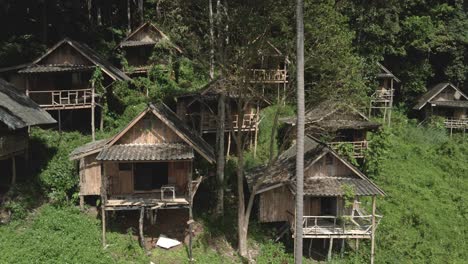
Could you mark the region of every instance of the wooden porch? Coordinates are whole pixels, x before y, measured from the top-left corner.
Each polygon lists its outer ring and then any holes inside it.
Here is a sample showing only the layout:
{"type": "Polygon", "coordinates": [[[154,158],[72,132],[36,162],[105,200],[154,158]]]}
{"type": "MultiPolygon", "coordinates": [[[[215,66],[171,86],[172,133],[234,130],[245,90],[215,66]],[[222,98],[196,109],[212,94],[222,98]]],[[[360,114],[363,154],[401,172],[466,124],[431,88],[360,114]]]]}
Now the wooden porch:
{"type": "Polygon", "coordinates": [[[26,91],[26,95],[30,97],[34,101],[42,108],[46,110],[76,109],[92,108],[94,101],[95,94],[94,89],[90,88],[84,89],[78,89],[56,90],[47,90],[43,91],[29,90],[26,91]]]}
{"type": "Polygon", "coordinates": [[[287,70],[285,69],[250,69],[249,72],[249,81],[252,83],[287,83],[287,70]]]}
{"type": "Polygon", "coordinates": [[[446,118],[444,122],[445,127],[449,129],[468,129],[468,118],[459,118],[461,119],[455,118],[446,118]]]}
{"type": "MultiPolygon", "coordinates": [[[[258,114],[254,113],[244,114],[243,117],[237,114],[231,115],[231,119],[229,120],[229,117],[226,117],[225,125],[226,133],[232,129],[235,131],[241,130],[242,131],[256,131],[258,128],[258,114]],[[229,121],[232,119],[232,123],[229,121]]],[[[201,127],[202,133],[206,133],[213,132],[217,130],[217,115],[205,113],[200,116],[201,122],[201,127]]]]}
{"type": "Polygon", "coordinates": [[[347,145],[351,145],[353,150],[353,157],[356,158],[364,158],[366,150],[368,149],[368,142],[365,140],[361,141],[342,141],[332,142],[328,143],[331,148],[336,151],[338,151],[342,146],[347,145]]]}
{"type": "MultiPolygon", "coordinates": [[[[303,237],[306,238],[365,238],[370,239],[372,232],[372,215],[358,216],[353,216],[349,215],[340,217],[332,216],[303,216],[303,237]]],[[[376,215],[376,228],[382,216],[376,215]]]]}

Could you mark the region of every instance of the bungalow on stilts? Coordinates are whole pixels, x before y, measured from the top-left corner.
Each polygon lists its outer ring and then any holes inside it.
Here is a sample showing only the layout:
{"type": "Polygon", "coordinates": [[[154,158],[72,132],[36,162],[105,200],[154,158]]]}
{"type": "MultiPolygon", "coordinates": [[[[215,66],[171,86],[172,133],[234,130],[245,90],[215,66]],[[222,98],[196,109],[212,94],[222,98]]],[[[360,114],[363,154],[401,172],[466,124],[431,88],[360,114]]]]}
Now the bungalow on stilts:
{"type": "Polygon", "coordinates": [[[444,124],[446,128],[450,130],[450,135],[452,135],[454,130],[463,131],[464,134],[468,128],[468,96],[463,93],[459,88],[450,83],[440,83],[435,85],[419,98],[418,103],[413,108],[413,110],[420,111],[423,119],[425,120],[433,116],[438,116],[444,118],[444,124]]]}
{"type": "Polygon", "coordinates": [[[381,116],[384,124],[391,125],[391,117],[392,109],[394,104],[395,86],[396,83],[400,83],[400,81],[392,72],[382,65],[383,64],[377,63],[380,71],[377,75],[378,85],[371,96],[369,111],[369,118],[373,116],[381,116]]]}
{"type": "MultiPolygon", "coordinates": [[[[355,240],[357,249],[360,239],[371,239],[371,259],[374,260],[375,246],[375,231],[381,218],[376,211],[376,197],[385,195],[383,191],[355,167],[325,144],[320,142],[314,138],[306,136],[304,147],[304,203],[303,238],[309,241],[309,254],[312,248],[312,241],[318,241],[323,242],[324,248],[328,243],[328,259],[332,258],[333,242],[340,241],[342,251],[346,241],[355,240]],[[371,197],[371,213],[367,213],[365,209],[361,204],[365,197],[371,197]]],[[[294,144],[293,146],[280,155],[277,161],[270,167],[262,166],[254,168],[246,174],[250,188],[257,182],[261,185],[256,192],[259,197],[258,218],[261,223],[283,222],[289,224],[294,237],[295,209],[295,162],[296,148],[294,144]]]]}
{"type": "MultiPolygon", "coordinates": [[[[350,145],[351,155],[356,159],[364,159],[368,148],[367,133],[372,131],[376,131],[381,125],[378,123],[370,121],[365,115],[349,104],[332,100],[327,100],[310,109],[305,113],[305,128],[307,134],[325,141],[333,150],[338,151],[350,145]]],[[[296,121],[296,117],[281,118],[281,121],[289,125],[289,128],[295,126],[296,121]]],[[[291,133],[295,133],[296,129],[292,129],[291,133]]]]}
{"type": "Polygon", "coordinates": [[[80,204],[84,205],[84,196],[100,196],[102,213],[103,243],[105,245],[106,216],[109,211],[135,210],[140,212],[139,233],[142,246],[144,246],[143,222],[145,213],[149,216],[153,225],[156,219],[157,210],[168,209],[189,209],[189,227],[191,227],[193,198],[202,179],[202,175],[194,175],[193,163],[195,156],[195,152],[210,163],[214,163],[215,159],[213,150],[202,138],[195,134],[163,103],[152,104],[132,121],[119,133],[112,138],[93,142],[76,149],[69,155],[72,160],[79,160],[80,176],[80,204]]]}
{"type": "Polygon", "coordinates": [[[120,42],[116,48],[123,52],[122,57],[122,70],[127,74],[133,77],[136,76],[146,75],[153,65],[161,64],[166,65],[170,62],[170,54],[181,54],[183,53],[181,48],[171,42],[170,38],[161,30],[156,26],[150,22],[146,22],[132,32],[120,42]]]}
{"type": "Polygon", "coordinates": [[[28,147],[29,137],[28,128],[31,126],[56,123],[56,120],[51,117],[46,111],[42,109],[33,101],[24,94],[20,92],[18,88],[0,78],[0,169],[2,172],[2,176],[0,179],[0,195],[10,187],[15,184],[17,180],[17,170],[26,167],[25,163],[28,159],[28,147]]]}
{"type": "MultiPolygon", "coordinates": [[[[130,78],[103,58],[93,50],[84,44],[65,38],[46,51],[45,53],[33,62],[15,67],[0,69],[0,74],[12,82],[25,85],[23,86],[16,85],[21,88],[25,88],[23,92],[34,101],[43,109],[52,112],[58,120],[60,131],[63,119],[70,119],[69,124],[74,115],[85,119],[80,119],[81,122],[87,119],[84,110],[90,111],[91,117],[87,124],[91,123],[91,132],[94,139],[95,127],[95,118],[96,106],[99,106],[99,100],[105,94],[99,94],[91,79],[97,67],[101,70],[103,77],[102,84],[104,87],[104,91],[116,81],[130,81],[130,78]]],[[[102,128],[102,106],[101,109],[101,120],[100,125],[102,128]]]]}

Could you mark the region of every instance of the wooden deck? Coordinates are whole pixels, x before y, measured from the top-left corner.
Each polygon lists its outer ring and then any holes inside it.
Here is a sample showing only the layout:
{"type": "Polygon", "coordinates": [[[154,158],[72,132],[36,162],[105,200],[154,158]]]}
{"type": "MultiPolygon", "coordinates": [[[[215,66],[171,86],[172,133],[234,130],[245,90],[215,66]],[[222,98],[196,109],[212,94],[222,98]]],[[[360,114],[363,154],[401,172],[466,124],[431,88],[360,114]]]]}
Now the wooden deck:
{"type": "Polygon", "coordinates": [[[468,119],[461,119],[451,118],[447,118],[444,122],[446,128],[451,129],[468,129],[468,119]]]}
{"type": "Polygon", "coordinates": [[[93,104],[93,96],[95,96],[92,88],[86,88],[88,89],[61,90],[35,91],[27,91],[27,95],[38,104],[42,108],[46,110],[73,109],[80,109],[91,108],[93,104]]]}
{"type": "Polygon", "coordinates": [[[121,196],[123,195],[115,196],[111,196],[107,201],[105,205],[105,210],[111,211],[120,210],[135,210],[139,209],[143,207],[154,209],[159,208],[184,207],[188,207],[189,202],[185,196],[177,196],[173,199],[166,196],[163,200],[162,198],[161,200],[160,193],[155,193],[151,196],[142,196],[137,194],[133,195],[121,196]]]}
{"type": "Polygon", "coordinates": [[[250,69],[249,72],[250,74],[249,79],[251,83],[286,83],[288,82],[287,77],[287,70],[281,69],[250,69]]]}

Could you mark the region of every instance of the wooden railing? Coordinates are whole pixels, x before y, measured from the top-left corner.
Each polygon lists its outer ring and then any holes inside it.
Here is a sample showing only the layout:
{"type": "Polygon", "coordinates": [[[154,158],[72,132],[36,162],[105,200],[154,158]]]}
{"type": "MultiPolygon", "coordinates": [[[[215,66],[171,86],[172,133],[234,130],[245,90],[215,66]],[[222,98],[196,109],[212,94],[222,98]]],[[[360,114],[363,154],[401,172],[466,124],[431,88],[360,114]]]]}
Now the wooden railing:
{"type": "Polygon", "coordinates": [[[4,136],[0,136],[0,157],[2,157],[23,152],[27,147],[28,143],[28,139],[26,135],[2,135],[4,136]]]}
{"type": "Polygon", "coordinates": [[[457,119],[453,118],[447,118],[444,122],[446,128],[464,129],[468,129],[468,118],[457,119]]]}
{"type": "Polygon", "coordinates": [[[368,148],[368,142],[364,140],[365,141],[348,141],[330,142],[329,145],[330,147],[336,151],[337,151],[341,148],[340,147],[346,144],[352,145],[353,151],[353,157],[356,158],[363,158],[365,155],[365,153],[368,148]]]}
{"type": "Polygon", "coordinates": [[[388,102],[392,100],[393,100],[394,93],[394,89],[392,89],[378,88],[371,96],[372,100],[375,102],[388,102]]]}
{"type": "Polygon", "coordinates": [[[274,70],[266,69],[251,69],[249,70],[250,74],[249,78],[250,82],[255,83],[259,82],[260,83],[283,83],[287,82],[287,70],[279,69],[272,69],[274,70]]]}
{"type": "MultiPolygon", "coordinates": [[[[241,129],[244,131],[254,131],[257,129],[258,115],[256,114],[244,114],[242,118],[238,115],[232,115],[231,117],[232,123],[228,122],[230,121],[227,116],[225,122],[225,128],[227,132],[231,129],[237,130],[241,129]]],[[[204,114],[201,118],[201,126],[203,131],[211,131],[217,129],[217,125],[218,119],[217,115],[211,114],[204,114]]]]}
{"type": "Polygon", "coordinates": [[[35,91],[28,91],[27,94],[30,98],[40,105],[43,108],[47,110],[60,109],[67,109],[88,108],[92,106],[92,89],[91,88],[87,89],[61,90],[35,91]]]}
{"type": "MultiPolygon", "coordinates": [[[[372,232],[372,215],[366,215],[362,216],[358,215],[351,216],[351,215],[336,217],[338,216],[303,216],[303,230],[304,236],[322,236],[345,235],[354,236],[359,235],[370,236],[372,232]]],[[[383,216],[375,215],[376,219],[376,227],[383,216]]],[[[293,231],[294,229],[294,222],[293,224],[293,231]]]]}

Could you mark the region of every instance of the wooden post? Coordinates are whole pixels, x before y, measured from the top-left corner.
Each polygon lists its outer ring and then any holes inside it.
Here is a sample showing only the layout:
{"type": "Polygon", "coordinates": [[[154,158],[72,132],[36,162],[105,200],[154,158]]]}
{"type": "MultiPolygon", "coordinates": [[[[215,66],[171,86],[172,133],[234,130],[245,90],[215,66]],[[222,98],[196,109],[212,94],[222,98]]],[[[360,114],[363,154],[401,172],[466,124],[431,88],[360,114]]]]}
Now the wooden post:
{"type": "Polygon", "coordinates": [[[258,141],[258,125],[259,119],[258,121],[259,111],[259,106],[257,102],[257,108],[255,116],[255,130],[254,147],[254,159],[256,158],[256,154],[258,141]]]}
{"type": "Polygon", "coordinates": [[[311,257],[312,247],[313,240],[311,237],[309,244],[308,256],[311,257]]]}
{"type": "Polygon", "coordinates": [[[95,93],[94,82],[92,83],[91,94],[91,123],[92,137],[92,141],[95,141],[95,93]]]}
{"type": "Polygon", "coordinates": [[[342,259],[344,255],[345,245],[345,239],[343,239],[345,238],[341,239],[341,245],[340,252],[340,256],[342,259]]]}
{"type": "Polygon", "coordinates": [[[106,217],[105,206],[102,202],[101,204],[101,208],[102,226],[102,242],[104,249],[106,245],[106,217]]]}
{"type": "Polygon", "coordinates": [[[359,249],[359,239],[356,239],[355,243],[355,247],[356,253],[359,249]]]}
{"type": "Polygon", "coordinates": [[[103,173],[101,177],[101,206],[102,226],[102,239],[103,247],[107,246],[106,245],[106,215],[105,208],[107,197],[107,187],[106,183],[107,181],[106,176],[107,178],[106,171],[106,167],[104,163],[102,163],[103,169],[103,173]]]}
{"type": "Polygon", "coordinates": [[[226,159],[229,159],[230,152],[231,142],[231,133],[229,130],[228,135],[228,142],[226,155],[226,159]]]}
{"type": "Polygon", "coordinates": [[[14,184],[15,186],[17,174],[16,169],[16,157],[14,156],[12,156],[12,176],[11,183],[12,187],[14,184]]]}
{"type": "Polygon", "coordinates": [[[100,129],[101,133],[103,131],[104,123],[104,107],[101,106],[100,119],[100,129]]]}
{"type": "Polygon", "coordinates": [[[145,250],[146,250],[144,236],[143,231],[144,225],[144,212],[145,208],[142,206],[140,210],[139,227],[139,234],[141,247],[145,250]]]}
{"type": "Polygon", "coordinates": [[[84,211],[84,196],[82,195],[79,196],[80,202],[79,200],[80,210],[83,211],[84,211]]]}
{"type": "Polygon", "coordinates": [[[392,77],[391,81],[390,96],[391,94],[390,103],[390,107],[388,115],[388,125],[390,128],[391,124],[391,117],[393,104],[394,90],[393,91],[394,87],[394,81],[392,77]]]}
{"type": "MultiPolygon", "coordinates": [[[[188,189],[189,209],[189,219],[188,223],[189,233],[189,243],[188,247],[189,261],[191,263],[193,262],[192,249],[192,235],[193,211],[193,202],[192,187],[193,189],[192,183],[193,179],[192,175],[193,171],[193,164],[190,164],[190,169],[189,173],[187,177],[188,179],[188,189]]],[[[224,137],[224,131],[223,133],[222,137],[223,135],[224,137]]]]}
{"type": "Polygon", "coordinates": [[[61,130],[61,110],[58,110],[58,120],[59,118],[58,122],[59,128],[59,133],[63,132],[61,130]]]}
{"type": "Polygon", "coordinates": [[[332,252],[333,244],[333,238],[330,238],[330,240],[328,252],[327,261],[331,261],[332,252]]]}
{"type": "Polygon", "coordinates": [[[375,194],[372,198],[372,221],[371,240],[371,264],[375,263],[374,262],[375,252],[375,222],[376,204],[376,197],[375,194]]]}

